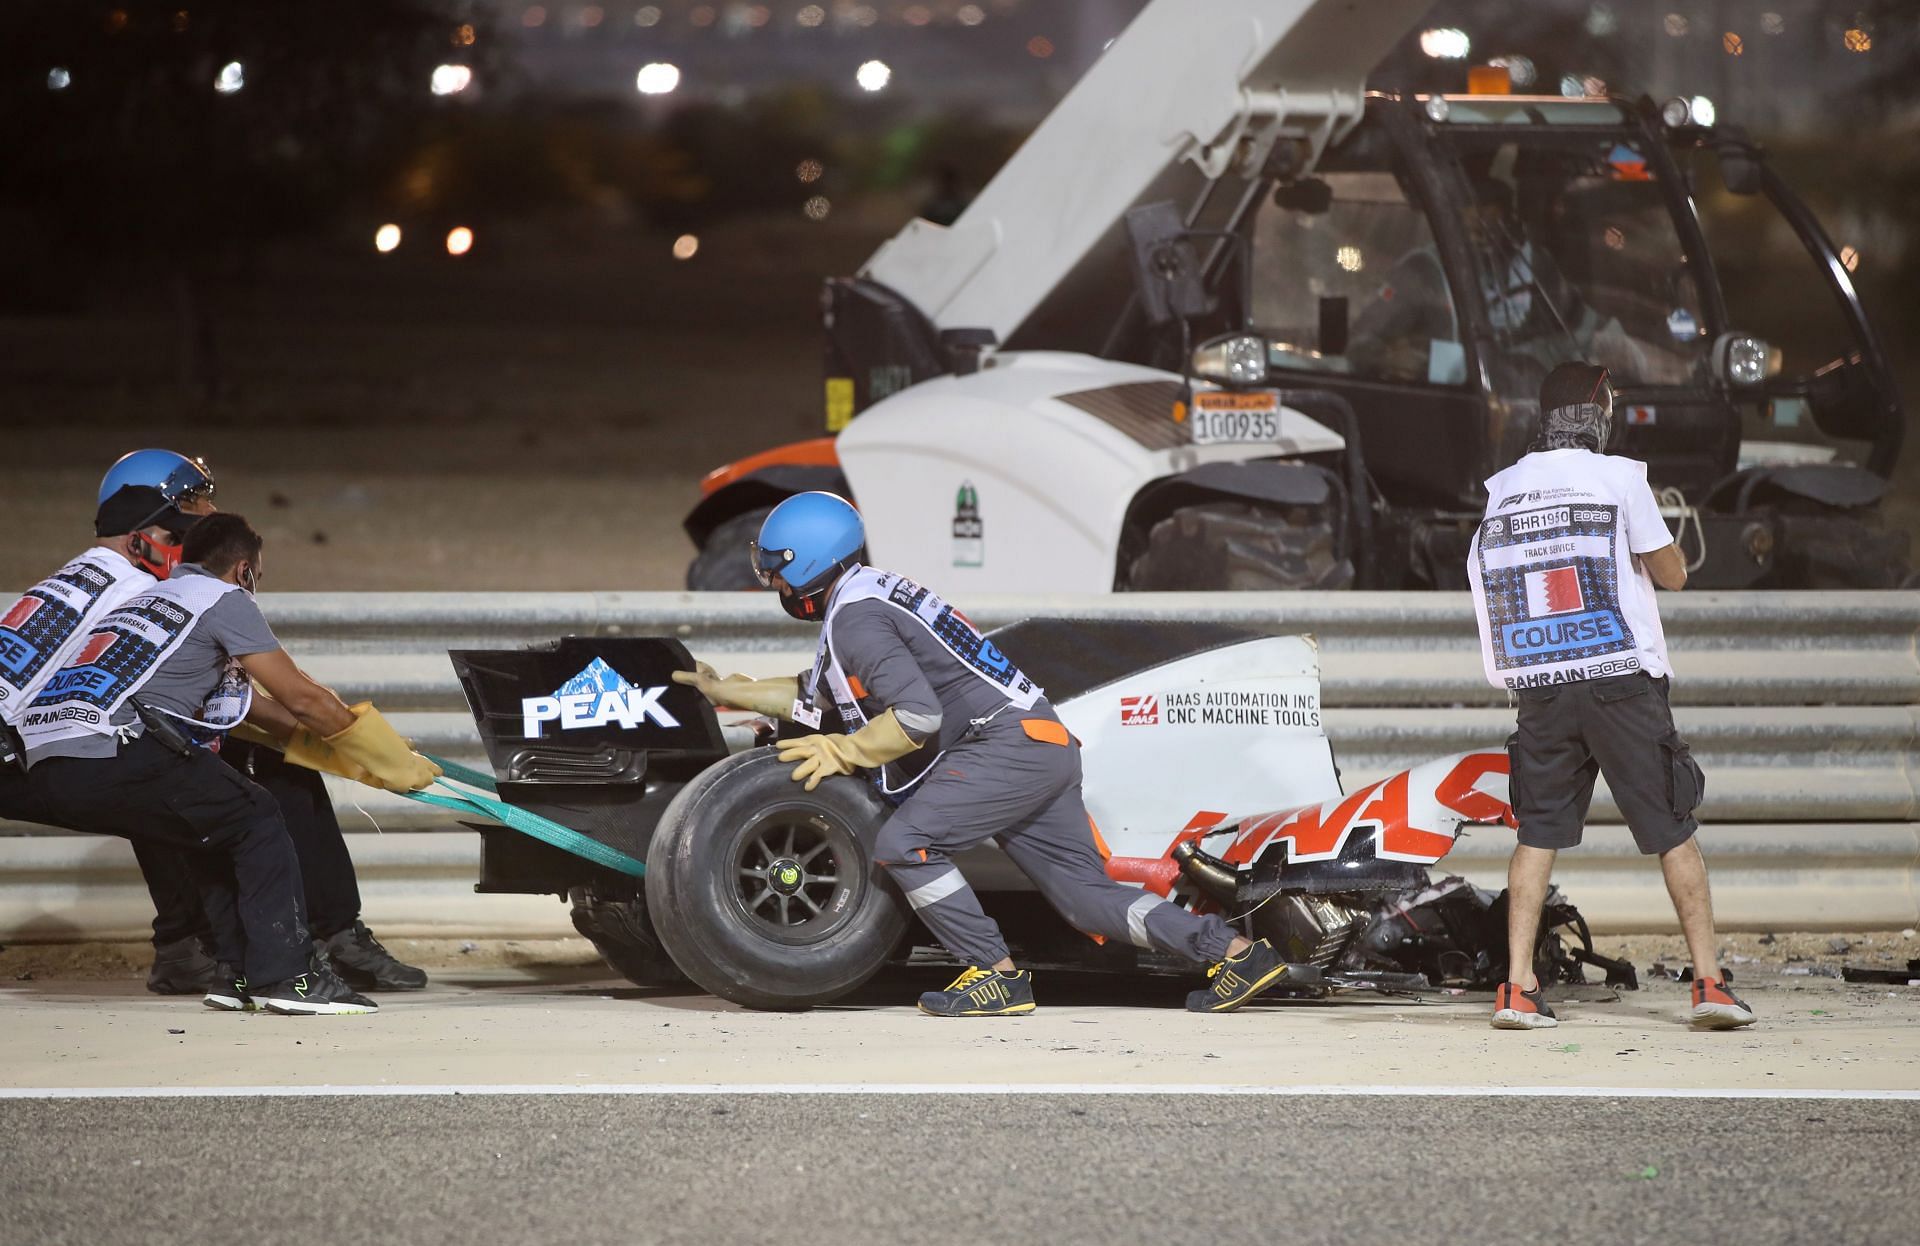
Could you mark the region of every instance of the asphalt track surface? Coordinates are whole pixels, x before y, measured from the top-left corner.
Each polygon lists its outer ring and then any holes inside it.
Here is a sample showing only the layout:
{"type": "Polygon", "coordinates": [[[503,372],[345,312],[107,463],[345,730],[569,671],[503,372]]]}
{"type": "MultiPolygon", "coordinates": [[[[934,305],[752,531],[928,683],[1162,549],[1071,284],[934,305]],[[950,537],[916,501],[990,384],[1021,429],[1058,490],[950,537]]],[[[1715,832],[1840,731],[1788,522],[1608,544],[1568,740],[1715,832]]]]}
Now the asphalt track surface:
{"type": "Polygon", "coordinates": [[[674,1243],[1038,1242],[1111,1246],[1116,1243],[1533,1240],[1577,1242],[1912,1242],[1920,1217],[1920,1101],[1032,1095],[739,1095],[735,1094],[10,1100],[0,1103],[6,1159],[0,1170],[6,1241],[45,1243],[481,1242],[674,1243]]]}

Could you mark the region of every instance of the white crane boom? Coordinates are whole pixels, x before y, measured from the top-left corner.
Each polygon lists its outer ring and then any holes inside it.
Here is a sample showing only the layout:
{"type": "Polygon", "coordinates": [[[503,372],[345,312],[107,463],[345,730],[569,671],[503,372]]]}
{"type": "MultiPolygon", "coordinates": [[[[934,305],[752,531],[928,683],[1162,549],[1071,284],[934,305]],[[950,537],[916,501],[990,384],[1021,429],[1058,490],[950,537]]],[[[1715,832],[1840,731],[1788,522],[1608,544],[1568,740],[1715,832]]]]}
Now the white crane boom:
{"type": "Polygon", "coordinates": [[[1431,4],[1431,0],[1152,0],[1063,99],[950,228],[916,219],[872,255],[861,273],[904,294],[940,328],[986,327],[1004,341],[1159,179],[1183,160],[1192,160],[1208,177],[1257,168],[1282,136],[1306,140],[1312,157],[1361,118],[1365,76],[1431,4]]]}

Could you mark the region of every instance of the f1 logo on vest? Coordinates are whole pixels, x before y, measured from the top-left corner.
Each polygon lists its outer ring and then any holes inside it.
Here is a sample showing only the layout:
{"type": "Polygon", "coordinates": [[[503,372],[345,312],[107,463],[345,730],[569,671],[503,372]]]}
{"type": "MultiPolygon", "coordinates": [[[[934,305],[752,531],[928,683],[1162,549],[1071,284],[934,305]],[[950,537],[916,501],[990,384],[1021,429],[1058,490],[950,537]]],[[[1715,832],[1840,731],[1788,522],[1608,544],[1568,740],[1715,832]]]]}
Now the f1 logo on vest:
{"type": "Polygon", "coordinates": [[[582,729],[616,723],[624,729],[634,729],[649,720],[662,727],[677,728],[682,724],[658,702],[668,689],[665,685],[641,688],[632,685],[598,657],[550,696],[522,699],[523,736],[528,739],[540,739],[542,722],[556,722],[561,730],[582,729]]]}

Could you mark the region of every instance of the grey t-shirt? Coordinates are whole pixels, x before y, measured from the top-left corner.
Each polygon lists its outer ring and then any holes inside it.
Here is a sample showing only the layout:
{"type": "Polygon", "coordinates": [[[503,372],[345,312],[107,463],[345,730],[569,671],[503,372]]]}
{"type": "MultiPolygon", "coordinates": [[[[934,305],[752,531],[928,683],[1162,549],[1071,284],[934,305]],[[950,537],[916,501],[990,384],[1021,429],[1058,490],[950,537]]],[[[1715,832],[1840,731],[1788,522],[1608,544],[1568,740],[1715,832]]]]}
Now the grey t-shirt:
{"type": "MultiPolygon", "coordinates": [[[[830,639],[841,668],[863,689],[862,708],[872,718],[891,708],[912,737],[932,745],[926,756],[959,743],[973,720],[987,718],[1006,707],[1009,699],[952,655],[917,619],[879,599],[867,599],[848,604],[834,614],[830,639]]],[[[1020,718],[1047,715],[1044,701],[1025,714],[1005,713],[994,724],[1011,727],[1020,718]]]]}
{"type": "MultiPolygon", "coordinates": [[[[194,622],[179,648],[159,666],[135,696],[146,705],[191,718],[198,718],[206,701],[219,687],[230,659],[276,650],[281,647],[251,595],[243,591],[226,592],[194,622]]],[[[29,751],[29,765],[45,757],[107,757],[118,751],[115,735],[81,736],[55,741],[29,751]]],[[[141,730],[137,713],[130,704],[121,706],[110,721],[117,727],[133,725],[136,736],[141,730]]],[[[173,577],[210,574],[196,564],[182,563],[171,571],[173,577]]]]}

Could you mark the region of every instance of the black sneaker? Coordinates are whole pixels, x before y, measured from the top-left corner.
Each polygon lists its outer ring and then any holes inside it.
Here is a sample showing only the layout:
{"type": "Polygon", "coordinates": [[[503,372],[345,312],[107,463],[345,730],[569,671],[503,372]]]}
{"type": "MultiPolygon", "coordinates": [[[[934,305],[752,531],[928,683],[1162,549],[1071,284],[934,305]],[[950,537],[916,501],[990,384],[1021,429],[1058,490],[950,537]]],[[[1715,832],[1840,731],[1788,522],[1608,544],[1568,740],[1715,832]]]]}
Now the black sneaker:
{"type": "Polygon", "coordinates": [[[1255,996],[1282,980],[1287,975],[1288,965],[1265,938],[1253,943],[1238,956],[1228,957],[1208,969],[1209,985],[1188,995],[1186,1008],[1198,1012],[1224,1012],[1236,1010],[1255,996]]]}
{"type": "Polygon", "coordinates": [[[943,991],[923,993],[917,1003],[920,1010],[931,1015],[945,1017],[980,1016],[1012,1016],[1029,1014],[1035,1010],[1031,973],[1027,971],[1002,971],[973,967],[966,970],[943,991]]]}
{"type": "Polygon", "coordinates": [[[371,991],[417,990],[427,986],[428,975],[422,970],[398,961],[371,933],[362,921],[356,920],[353,926],[325,938],[315,940],[316,951],[321,952],[337,977],[357,989],[371,991]]]}
{"type": "Polygon", "coordinates": [[[369,1014],[378,1012],[377,1005],[348,986],[326,968],[316,962],[306,973],[253,991],[254,999],[269,1012],[285,1015],[322,1015],[369,1014]]]}
{"type": "Polygon", "coordinates": [[[197,936],[188,937],[155,947],[155,957],[146,981],[146,988],[151,992],[168,995],[187,995],[207,992],[219,983],[219,967],[206,951],[197,936]]]}
{"type": "Polygon", "coordinates": [[[212,1009],[228,1011],[257,1011],[260,1006],[250,993],[246,979],[229,965],[221,963],[216,965],[216,979],[203,998],[204,1005],[212,1009]]]}

